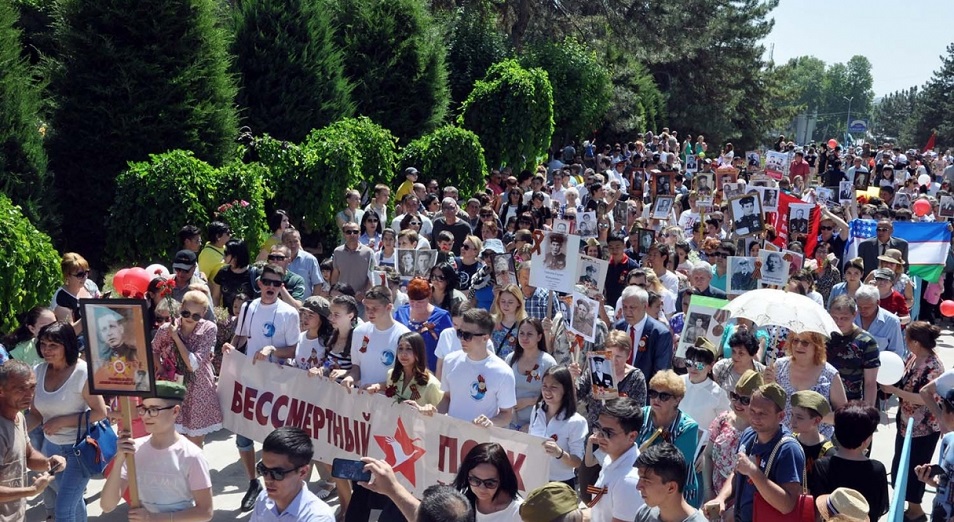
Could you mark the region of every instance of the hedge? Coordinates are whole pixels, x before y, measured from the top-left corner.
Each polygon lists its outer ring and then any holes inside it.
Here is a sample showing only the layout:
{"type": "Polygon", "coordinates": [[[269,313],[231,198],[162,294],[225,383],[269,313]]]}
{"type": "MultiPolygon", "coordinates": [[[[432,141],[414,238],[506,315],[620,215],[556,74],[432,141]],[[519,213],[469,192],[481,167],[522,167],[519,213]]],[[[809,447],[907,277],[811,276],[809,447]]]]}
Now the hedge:
{"type": "Polygon", "coordinates": [[[464,198],[472,196],[483,189],[488,171],[484,156],[484,150],[476,134],[468,130],[449,125],[440,128],[413,141],[402,151],[401,168],[416,167],[422,172],[422,178],[436,178],[441,186],[456,186],[464,198]]]}

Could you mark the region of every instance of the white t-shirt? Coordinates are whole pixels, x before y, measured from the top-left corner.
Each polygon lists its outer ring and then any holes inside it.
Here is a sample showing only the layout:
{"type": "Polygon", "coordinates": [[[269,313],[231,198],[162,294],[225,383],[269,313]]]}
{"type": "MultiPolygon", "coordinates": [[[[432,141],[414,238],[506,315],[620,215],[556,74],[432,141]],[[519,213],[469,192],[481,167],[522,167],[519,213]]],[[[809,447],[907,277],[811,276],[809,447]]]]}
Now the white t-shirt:
{"type": "MultiPolygon", "coordinates": [[[[440,334],[435,350],[436,358],[443,359],[452,353],[462,350],[460,339],[458,338],[456,329],[452,328],[445,328],[440,334]]],[[[487,344],[488,354],[495,354],[494,346],[492,341],[488,339],[487,344]]]]}
{"type": "Polygon", "coordinates": [[[728,410],[730,406],[727,395],[721,387],[711,379],[707,379],[701,383],[695,384],[690,382],[689,375],[682,375],[686,388],[686,393],[680,404],[680,409],[698,423],[699,430],[706,430],[720,413],[728,410]]]}
{"type": "Polygon", "coordinates": [[[522,504],[522,499],[516,498],[504,509],[492,514],[483,514],[476,510],[476,522],[512,522],[521,520],[519,512],[520,505],[522,504]]]}
{"type": "Polygon", "coordinates": [[[441,384],[442,391],[451,393],[448,416],[470,422],[482,415],[491,418],[497,416],[500,410],[516,407],[515,379],[510,367],[501,359],[495,355],[489,355],[479,362],[469,358],[463,350],[449,354],[445,359],[441,384]]]}
{"type": "Polygon", "coordinates": [[[692,230],[694,226],[700,219],[700,215],[698,212],[694,212],[690,209],[685,211],[680,214],[678,222],[678,226],[683,229],[687,238],[692,238],[692,230]]]}
{"type": "Polygon", "coordinates": [[[566,187],[562,187],[559,189],[552,189],[550,195],[552,200],[559,202],[561,206],[566,205],[566,195],[565,197],[566,187]]]}
{"type": "MultiPolygon", "coordinates": [[[[144,508],[151,513],[167,513],[185,510],[195,506],[192,492],[211,488],[209,465],[200,448],[181,435],[177,442],[165,449],[156,449],[149,442],[151,438],[137,439],[136,444],[136,473],[140,500],[144,508]]],[[[123,479],[127,479],[127,469],[125,463],[120,474],[123,479]]]]}
{"type": "Polygon", "coordinates": [[[611,522],[613,518],[624,520],[634,520],[637,511],[644,503],[642,496],[638,494],[636,487],[639,479],[637,469],[633,466],[639,454],[638,449],[635,445],[613,462],[608,455],[603,455],[602,468],[596,483],[597,488],[607,487],[608,491],[601,498],[591,509],[591,522],[611,522]]]}
{"type": "MultiPolygon", "coordinates": [[[[300,333],[300,323],[298,310],[281,300],[269,305],[262,304],[260,297],[244,307],[237,320],[238,327],[236,331],[236,335],[248,337],[248,341],[246,355],[252,356],[267,346],[283,347],[297,345],[300,333]]],[[[272,362],[281,362],[277,360],[272,362]]]]}
{"type": "Polygon", "coordinates": [[[406,326],[395,321],[391,327],[386,330],[378,330],[373,323],[368,322],[355,328],[352,338],[351,352],[352,364],[360,367],[360,380],[362,384],[382,383],[386,381],[389,370],[393,368],[396,355],[396,350],[400,336],[410,331],[406,326]]]}
{"type": "Polygon", "coordinates": [[[325,356],[326,348],[320,338],[308,339],[307,332],[301,332],[299,338],[294,359],[291,365],[301,369],[306,370],[316,367],[320,367],[325,356]]]}
{"type": "MultiPolygon", "coordinates": [[[[577,412],[567,420],[563,413],[554,416],[548,423],[546,419],[546,412],[542,411],[538,406],[534,406],[528,431],[530,435],[553,440],[566,453],[582,459],[584,455],[586,441],[588,437],[588,425],[586,419],[577,412]]],[[[561,459],[551,458],[549,470],[549,481],[565,481],[575,478],[575,469],[569,466],[566,456],[561,459]]]]}
{"type": "MultiPolygon", "coordinates": [[[[83,390],[88,381],[88,366],[84,360],[78,359],[73,372],[59,388],[51,392],[45,391],[45,383],[46,375],[49,364],[45,362],[39,364],[36,368],[37,385],[34,400],[34,406],[45,420],[68,415],[76,416],[90,408],[86,400],[83,396],[83,390]]],[[[51,442],[60,445],[71,445],[75,443],[77,430],[76,426],[62,428],[53,434],[45,434],[45,438],[51,442]]]]}

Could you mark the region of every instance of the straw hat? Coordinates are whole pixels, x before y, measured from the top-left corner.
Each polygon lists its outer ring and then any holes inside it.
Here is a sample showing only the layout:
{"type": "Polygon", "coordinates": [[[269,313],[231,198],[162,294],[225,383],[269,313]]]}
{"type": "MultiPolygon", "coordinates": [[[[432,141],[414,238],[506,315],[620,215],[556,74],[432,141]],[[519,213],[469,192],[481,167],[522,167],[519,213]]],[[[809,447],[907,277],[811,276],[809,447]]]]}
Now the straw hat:
{"type": "Polygon", "coordinates": [[[838,522],[868,522],[869,506],[865,498],[857,490],[841,487],[834,490],[831,494],[818,496],[815,500],[818,512],[822,520],[838,522]]]}

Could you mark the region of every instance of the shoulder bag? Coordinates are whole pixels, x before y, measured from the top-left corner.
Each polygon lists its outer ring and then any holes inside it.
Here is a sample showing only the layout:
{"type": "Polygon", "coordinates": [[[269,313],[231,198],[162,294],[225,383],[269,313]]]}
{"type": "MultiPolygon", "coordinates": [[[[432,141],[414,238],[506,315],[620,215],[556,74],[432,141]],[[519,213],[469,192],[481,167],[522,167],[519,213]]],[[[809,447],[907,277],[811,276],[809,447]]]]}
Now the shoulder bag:
{"type": "MultiPolygon", "coordinates": [[[[752,520],[760,522],[815,522],[815,508],[813,496],[808,494],[807,487],[806,467],[803,461],[802,492],[796,501],[796,505],[792,511],[786,514],[781,513],[764,499],[756,489],[754,493],[753,513],[752,520]]],[[[764,474],[768,478],[776,455],[782,444],[789,440],[797,443],[796,439],[784,435],[773,449],[769,457],[764,474]]]]}
{"type": "Polygon", "coordinates": [[[117,435],[110,424],[108,418],[90,424],[91,409],[79,414],[76,442],[73,447],[74,454],[79,462],[90,476],[101,476],[109,463],[117,452],[117,435]]]}

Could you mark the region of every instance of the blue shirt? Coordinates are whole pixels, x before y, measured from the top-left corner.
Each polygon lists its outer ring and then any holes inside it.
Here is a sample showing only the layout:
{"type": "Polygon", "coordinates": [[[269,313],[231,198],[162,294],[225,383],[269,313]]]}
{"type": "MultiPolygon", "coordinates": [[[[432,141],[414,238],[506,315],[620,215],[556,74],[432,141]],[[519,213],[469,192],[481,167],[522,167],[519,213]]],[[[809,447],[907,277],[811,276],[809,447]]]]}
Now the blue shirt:
{"type": "Polygon", "coordinates": [[[718,274],[716,265],[712,264],[711,271],[712,277],[710,282],[710,286],[712,286],[727,293],[727,279],[728,271],[720,277],[718,274]]]}
{"type": "Polygon", "coordinates": [[[296,258],[291,261],[288,266],[288,270],[302,277],[306,284],[306,295],[312,295],[315,286],[323,285],[325,282],[320,272],[320,266],[318,260],[311,254],[304,250],[300,249],[296,258]]]}
{"type": "Polygon", "coordinates": [[[549,298],[549,291],[543,288],[537,287],[529,298],[525,298],[524,309],[530,317],[542,320],[549,317],[547,313],[547,310],[549,298]]]}
{"type": "Polygon", "coordinates": [[[275,502],[267,496],[267,491],[263,490],[257,498],[250,522],[269,522],[273,521],[302,522],[335,522],[334,510],[309,490],[306,483],[302,481],[302,489],[282,513],[278,513],[275,502]]]}
{"type": "MultiPolygon", "coordinates": [[[[767,478],[771,481],[780,486],[791,483],[802,484],[802,475],[805,464],[805,456],[801,446],[794,438],[787,427],[781,426],[780,430],[772,440],[767,443],[759,443],[756,433],[750,426],[741,434],[738,451],[746,452],[764,474],[771,452],[783,436],[789,436],[788,440],[783,442],[777,453],[767,478]]],[[[748,477],[736,472],[733,488],[735,497],[735,522],[749,522],[753,520],[755,485],[750,483],[748,477]]]]}
{"type": "Polygon", "coordinates": [[[879,307],[878,313],[876,317],[866,329],[862,324],[860,314],[855,319],[854,323],[868,332],[877,341],[880,352],[887,350],[898,354],[904,361],[906,354],[906,350],[903,339],[900,323],[898,316],[884,309],[879,307]]]}
{"type": "Polygon", "coordinates": [[[941,440],[939,460],[939,464],[945,472],[937,477],[938,483],[937,491],[934,500],[934,513],[942,512],[944,520],[949,520],[954,514],[954,433],[946,433],[941,440]]]}
{"type": "Polygon", "coordinates": [[[432,372],[436,372],[436,365],[437,361],[436,350],[438,340],[442,331],[453,326],[451,319],[450,313],[443,309],[435,306],[426,323],[417,323],[410,320],[410,304],[404,304],[395,310],[394,315],[394,319],[405,326],[412,332],[416,332],[422,335],[425,344],[427,359],[427,366],[432,372]]]}

